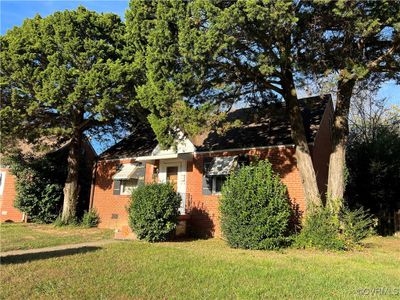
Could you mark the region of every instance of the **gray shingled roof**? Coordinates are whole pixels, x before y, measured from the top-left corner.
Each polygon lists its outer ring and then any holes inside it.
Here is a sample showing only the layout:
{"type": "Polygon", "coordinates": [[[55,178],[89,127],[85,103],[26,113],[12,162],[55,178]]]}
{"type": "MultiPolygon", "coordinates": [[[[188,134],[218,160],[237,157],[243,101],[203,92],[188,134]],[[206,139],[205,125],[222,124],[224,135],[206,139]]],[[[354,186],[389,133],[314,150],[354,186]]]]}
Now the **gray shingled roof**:
{"type": "MultiPolygon", "coordinates": [[[[278,103],[264,108],[245,108],[236,110],[228,114],[228,121],[241,120],[243,125],[239,127],[230,129],[221,134],[216,130],[212,130],[207,134],[196,137],[192,140],[198,151],[205,151],[257,147],[293,144],[291,136],[291,128],[284,104],[278,103]]],[[[307,139],[309,142],[313,142],[326,107],[331,99],[330,95],[326,95],[322,97],[313,97],[302,99],[300,101],[307,139]]]]}
{"type": "MultiPolygon", "coordinates": [[[[196,147],[197,151],[205,151],[257,147],[293,144],[290,131],[290,126],[284,104],[278,103],[264,108],[246,108],[238,109],[229,113],[227,117],[229,121],[241,120],[243,125],[237,128],[233,128],[228,130],[222,134],[218,133],[216,129],[202,135],[196,137],[191,140],[196,147]]],[[[100,159],[108,159],[133,157],[149,155],[156,146],[157,142],[154,134],[150,127],[139,128],[129,136],[107,150],[100,155],[100,159]]],[[[331,100],[330,94],[322,97],[317,96],[315,97],[305,98],[300,100],[302,112],[308,142],[313,142],[326,107],[331,100]]]]}

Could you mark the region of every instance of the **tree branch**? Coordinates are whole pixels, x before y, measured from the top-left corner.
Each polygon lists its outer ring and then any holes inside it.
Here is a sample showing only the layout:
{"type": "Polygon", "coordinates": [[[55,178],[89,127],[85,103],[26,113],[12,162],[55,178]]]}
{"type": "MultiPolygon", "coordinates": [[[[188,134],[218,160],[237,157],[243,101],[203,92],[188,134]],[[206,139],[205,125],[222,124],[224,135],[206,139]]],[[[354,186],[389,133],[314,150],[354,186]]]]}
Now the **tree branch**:
{"type": "Polygon", "coordinates": [[[382,61],[388,57],[389,57],[399,48],[400,44],[400,36],[396,36],[393,42],[393,45],[388,51],[369,63],[368,62],[367,67],[370,72],[373,71],[380,70],[379,65],[382,61]]]}

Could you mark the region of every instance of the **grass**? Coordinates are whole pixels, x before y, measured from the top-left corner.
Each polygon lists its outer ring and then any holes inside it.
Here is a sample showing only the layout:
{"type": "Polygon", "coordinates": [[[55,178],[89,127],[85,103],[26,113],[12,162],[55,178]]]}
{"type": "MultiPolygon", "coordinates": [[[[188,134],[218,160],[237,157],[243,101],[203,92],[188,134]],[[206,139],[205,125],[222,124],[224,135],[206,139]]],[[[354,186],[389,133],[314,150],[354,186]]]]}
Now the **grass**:
{"type": "MultiPolygon", "coordinates": [[[[223,299],[227,298],[254,299],[300,299],[338,299],[369,298],[358,293],[360,289],[388,288],[382,298],[398,297],[395,293],[400,293],[400,239],[375,237],[366,241],[368,246],[361,251],[341,252],[331,252],[289,249],[279,252],[230,249],[224,242],[218,239],[150,244],[136,241],[114,243],[105,245],[100,248],[86,249],[72,255],[60,253],[57,257],[48,258],[33,256],[28,259],[9,261],[4,261],[0,267],[1,299],[37,298],[44,299],[149,299],[223,299]]],[[[370,294],[375,290],[361,290],[370,294]]]]}
{"type": "Polygon", "coordinates": [[[110,230],[93,228],[87,229],[79,227],[55,227],[52,225],[26,224],[17,223],[11,224],[4,223],[0,225],[0,251],[4,252],[4,251],[28,249],[39,248],[60,245],[93,241],[112,238],[113,232],[110,230]]]}

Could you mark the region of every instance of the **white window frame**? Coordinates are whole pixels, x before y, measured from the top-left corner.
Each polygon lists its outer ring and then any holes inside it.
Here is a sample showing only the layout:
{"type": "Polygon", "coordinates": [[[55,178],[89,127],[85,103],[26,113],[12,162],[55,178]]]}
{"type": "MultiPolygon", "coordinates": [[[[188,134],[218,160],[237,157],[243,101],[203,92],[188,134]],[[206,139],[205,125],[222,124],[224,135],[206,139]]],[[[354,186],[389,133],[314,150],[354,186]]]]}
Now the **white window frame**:
{"type": "Polygon", "coordinates": [[[0,173],[1,173],[0,190],[0,196],[2,196],[4,191],[5,181],[6,177],[6,173],[5,171],[1,171],[0,173]]]}

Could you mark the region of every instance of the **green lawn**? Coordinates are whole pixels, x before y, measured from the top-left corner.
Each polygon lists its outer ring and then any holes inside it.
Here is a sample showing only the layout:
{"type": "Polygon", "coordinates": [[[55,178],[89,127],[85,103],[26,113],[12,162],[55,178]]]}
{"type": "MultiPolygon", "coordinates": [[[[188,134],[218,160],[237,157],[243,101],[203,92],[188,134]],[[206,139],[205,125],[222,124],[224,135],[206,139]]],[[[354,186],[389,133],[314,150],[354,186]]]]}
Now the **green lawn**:
{"type": "Polygon", "coordinates": [[[46,256],[16,257],[8,261],[3,261],[0,269],[1,299],[20,299],[29,298],[52,299],[196,299],[230,299],[234,298],[247,299],[287,298],[294,299],[336,299],[369,298],[358,294],[359,289],[387,288],[386,296],[380,298],[399,298],[395,294],[400,291],[400,238],[375,238],[367,241],[367,247],[361,251],[343,252],[329,252],[291,249],[280,252],[238,250],[228,248],[224,242],[218,239],[153,244],[132,241],[109,244],[96,248],[82,249],[82,253],[57,253],[58,257],[46,258],[46,256]]]}
{"type": "Polygon", "coordinates": [[[76,227],[55,227],[51,225],[23,224],[19,223],[11,224],[0,224],[0,251],[5,252],[3,251],[38,248],[65,244],[86,242],[112,238],[113,234],[112,230],[99,229],[95,228],[88,229],[76,227]]]}

